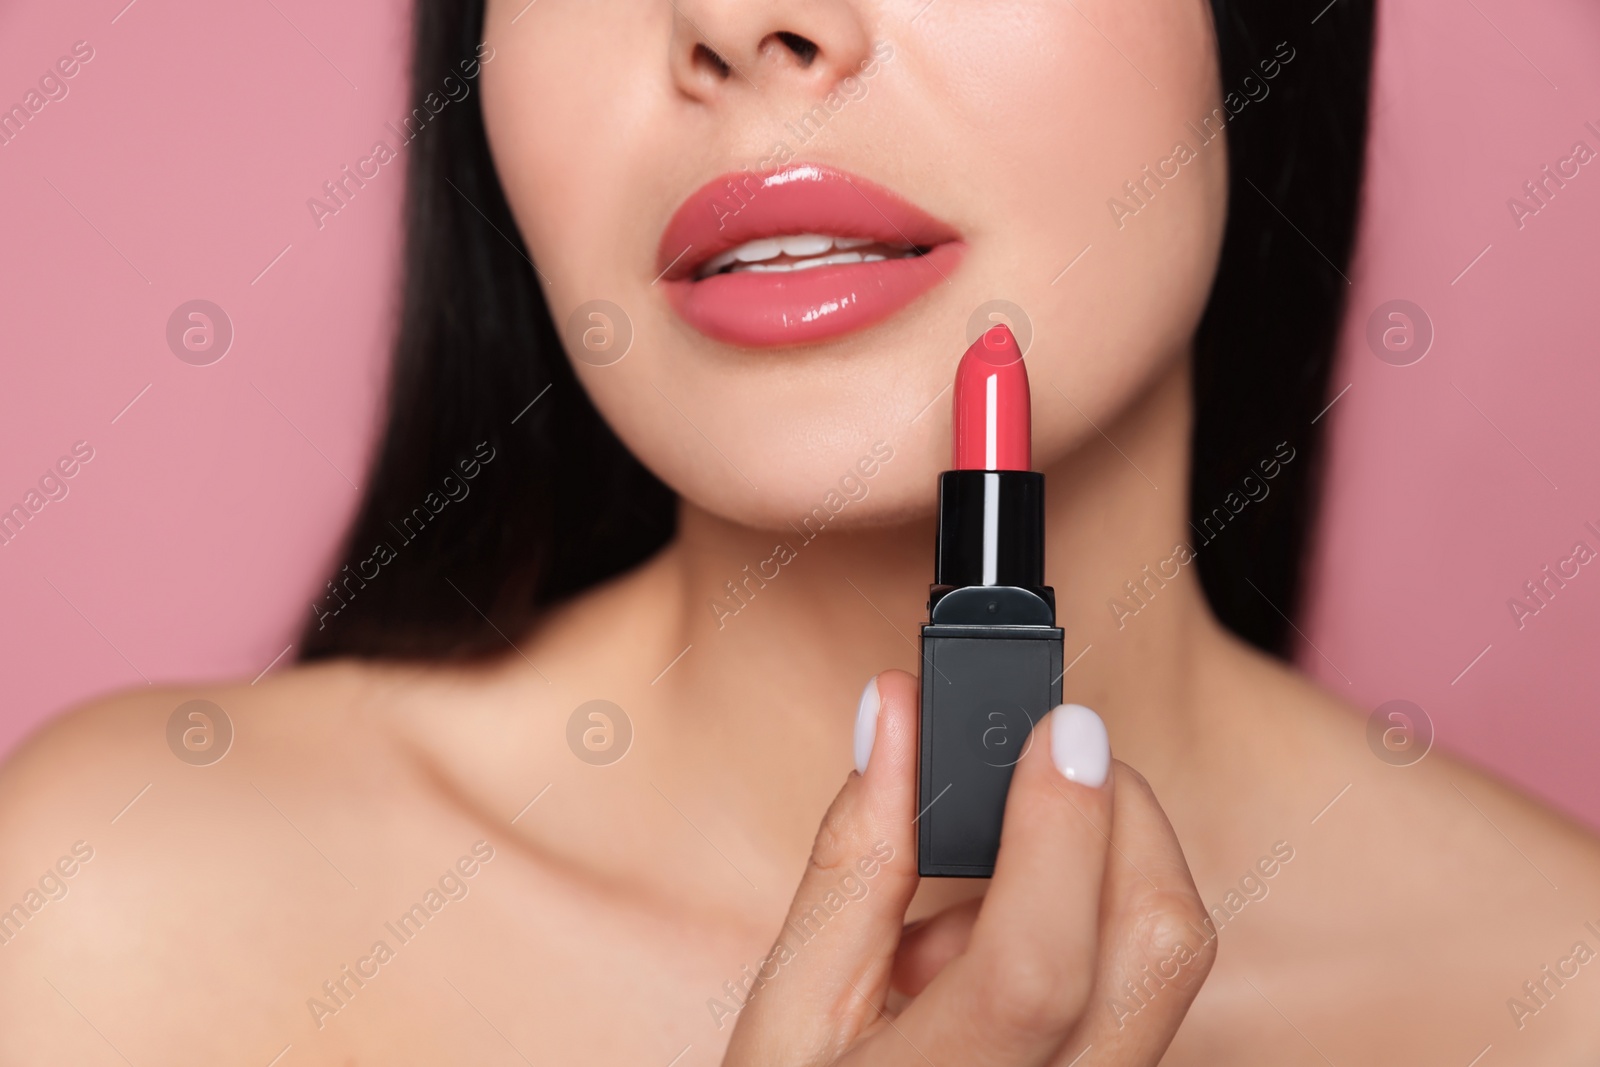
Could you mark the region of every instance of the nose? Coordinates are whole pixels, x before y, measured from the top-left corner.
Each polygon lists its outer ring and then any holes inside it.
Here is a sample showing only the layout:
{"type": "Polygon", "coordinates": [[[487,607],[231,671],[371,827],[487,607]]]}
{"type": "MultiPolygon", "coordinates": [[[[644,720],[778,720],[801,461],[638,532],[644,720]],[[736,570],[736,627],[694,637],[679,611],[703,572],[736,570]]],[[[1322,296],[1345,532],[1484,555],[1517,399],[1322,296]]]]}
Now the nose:
{"type": "Polygon", "coordinates": [[[673,0],[673,28],[671,48],[672,75],[680,92],[705,104],[742,93],[794,92],[811,97],[823,97],[845,78],[857,73],[871,56],[872,40],[859,0],[673,0]]]}

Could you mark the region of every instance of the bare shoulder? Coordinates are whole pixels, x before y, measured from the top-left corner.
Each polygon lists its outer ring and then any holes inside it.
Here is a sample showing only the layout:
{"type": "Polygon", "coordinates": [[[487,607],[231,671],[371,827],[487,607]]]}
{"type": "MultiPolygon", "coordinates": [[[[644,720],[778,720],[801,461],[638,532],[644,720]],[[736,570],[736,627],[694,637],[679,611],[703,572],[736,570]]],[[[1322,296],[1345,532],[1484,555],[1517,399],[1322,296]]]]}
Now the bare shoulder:
{"type": "Polygon", "coordinates": [[[1415,871],[1431,871],[1443,880],[1435,887],[1469,899],[1476,893],[1521,895],[1542,890],[1560,892],[1563,882],[1577,894],[1600,903],[1600,837],[1573,817],[1553,809],[1507,781],[1450,752],[1448,722],[1412,702],[1388,702],[1369,710],[1318,688],[1298,674],[1289,673],[1288,685],[1299,691],[1310,739],[1326,753],[1328,768],[1345,776],[1344,795],[1331,794],[1328,807],[1317,809],[1318,823],[1333,831],[1339,826],[1338,808],[1352,800],[1349,834],[1432,858],[1430,863],[1416,865],[1415,871]],[[1482,876],[1462,881],[1457,877],[1476,867],[1482,876]]]}
{"type": "MultiPolygon", "coordinates": [[[[1263,850],[1281,843],[1270,877],[1239,859],[1201,890],[1221,906],[1211,908],[1225,947],[1204,996],[1218,1021],[1243,1015],[1283,1040],[1267,1044],[1279,1062],[1430,1062],[1442,1056],[1465,1063],[1492,1044],[1498,1063],[1563,1063],[1600,1053],[1600,1034],[1592,1024],[1600,1008],[1600,841],[1587,828],[1447,752],[1448,730],[1416,713],[1379,715],[1325,692],[1283,666],[1263,660],[1249,668],[1259,701],[1243,718],[1248,756],[1240,761],[1236,819],[1252,826],[1263,850]]],[[[1204,1046],[1204,1024],[1190,1034],[1190,1053],[1204,1046]]]]}
{"type": "Polygon", "coordinates": [[[117,694],[66,713],[28,740],[0,768],[0,996],[13,1023],[0,1029],[0,1062],[100,1062],[108,1043],[133,1062],[270,1061],[305,1024],[304,1000],[336,965],[323,945],[339,945],[360,913],[356,878],[385,879],[398,863],[375,812],[386,806],[390,822],[411,817],[419,839],[427,840],[429,810],[398,745],[363,721],[376,686],[370,672],[335,664],[284,671],[256,685],[143,689],[117,694]]]}
{"type": "Polygon", "coordinates": [[[350,716],[371,684],[347,664],[289,670],[258,686],[238,684],[198,687],[150,687],[128,690],[98,699],[63,713],[24,741],[0,766],[0,849],[15,850],[20,844],[42,836],[53,840],[69,827],[116,823],[134,799],[166,782],[196,782],[196,769],[211,767],[232,756],[231,764],[249,763],[258,769],[297,744],[315,745],[319,737],[349,729],[350,716]]]}

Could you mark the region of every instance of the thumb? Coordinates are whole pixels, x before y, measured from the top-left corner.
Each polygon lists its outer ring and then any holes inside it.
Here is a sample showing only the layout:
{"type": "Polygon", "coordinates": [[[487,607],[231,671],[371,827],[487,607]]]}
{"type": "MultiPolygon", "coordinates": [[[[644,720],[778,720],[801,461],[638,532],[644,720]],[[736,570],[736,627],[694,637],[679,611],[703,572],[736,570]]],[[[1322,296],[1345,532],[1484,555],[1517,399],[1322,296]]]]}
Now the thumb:
{"type": "Polygon", "coordinates": [[[851,774],[822,820],[806,869],[772,951],[764,958],[729,1045],[724,1065],[830,1062],[881,1016],[906,909],[917,887],[914,829],[917,755],[917,685],[912,675],[890,670],[869,681],[862,697],[857,730],[857,759],[866,769],[851,774]]]}

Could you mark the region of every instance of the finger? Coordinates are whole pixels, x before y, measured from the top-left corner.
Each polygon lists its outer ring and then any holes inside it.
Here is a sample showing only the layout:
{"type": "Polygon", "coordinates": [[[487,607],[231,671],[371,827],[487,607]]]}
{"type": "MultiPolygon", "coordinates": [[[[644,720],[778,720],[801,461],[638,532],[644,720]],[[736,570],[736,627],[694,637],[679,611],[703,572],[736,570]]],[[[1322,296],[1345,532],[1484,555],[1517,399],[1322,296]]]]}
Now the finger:
{"type": "Polygon", "coordinates": [[[806,868],[777,940],[758,968],[756,982],[735,1029],[725,1064],[831,1061],[880,1015],[906,910],[918,884],[913,823],[916,802],[917,690],[915,678],[901,671],[888,671],[869,681],[858,716],[857,762],[866,761],[865,773],[852,772],[823,819],[806,868]]]}
{"type": "Polygon", "coordinates": [[[983,898],[973,898],[952,906],[910,927],[903,932],[893,966],[891,986],[895,992],[908,997],[917,996],[951,962],[966,951],[983,898]]]}
{"type": "Polygon", "coordinates": [[[1212,966],[1216,951],[1216,934],[1203,905],[1174,832],[1147,781],[1129,766],[1117,763],[1114,770],[1115,815],[1111,833],[1111,853],[1105,880],[1100,952],[1090,1006],[1063,1051],[1062,1066],[1075,1051],[1092,1044],[1104,1061],[1133,1065],[1157,1064],[1169,1045],[1212,966]]]}
{"type": "Polygon", "coordinates": [[[884,1062],[919,1062],[934,1047],[950,1062],[1004,1065],[1043,1064],[1056,1052],[1084,1010],[1092,985],[1098,936],[1100,897],[1112,812],[1112,791],[1103,787],[1110,759],[1104,726],[1090,709],[1063,705],[1041,723],[1015,769],[1008,796],[996,870],[964,954],[949,964],[898,1019],[894,1032],[882,1031],[869,1040],[884,1062]]]}

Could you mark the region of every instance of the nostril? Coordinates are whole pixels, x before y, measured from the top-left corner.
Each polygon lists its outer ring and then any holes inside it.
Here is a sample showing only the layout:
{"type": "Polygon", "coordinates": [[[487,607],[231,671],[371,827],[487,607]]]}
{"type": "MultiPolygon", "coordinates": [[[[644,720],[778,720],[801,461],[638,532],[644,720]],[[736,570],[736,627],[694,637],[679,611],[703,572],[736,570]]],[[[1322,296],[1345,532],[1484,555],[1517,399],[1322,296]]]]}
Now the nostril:
{"type": "Polygon", "coordinates": [[[709,69],[719,77],[725,79],[731,74],[731,68],[727,61],[706,45],[702,43],[695,45],[693,61],[696,66],[709,69]]]}
{"type": "Polygon", "coordinates": [[[788,31],[779,31],[773,35],[796,57],[802,67],[809,67],[819,52],[819,48],[817,44],[805,37],[788,31]]]}

